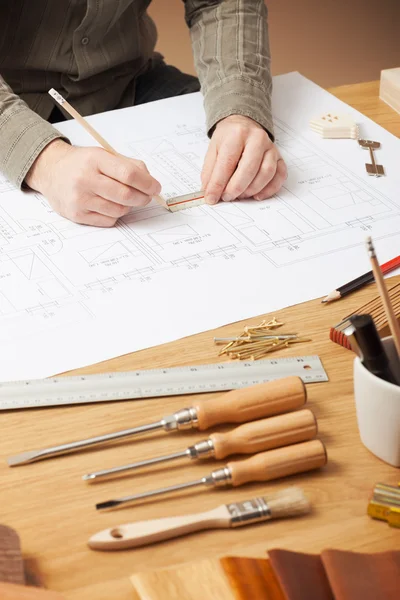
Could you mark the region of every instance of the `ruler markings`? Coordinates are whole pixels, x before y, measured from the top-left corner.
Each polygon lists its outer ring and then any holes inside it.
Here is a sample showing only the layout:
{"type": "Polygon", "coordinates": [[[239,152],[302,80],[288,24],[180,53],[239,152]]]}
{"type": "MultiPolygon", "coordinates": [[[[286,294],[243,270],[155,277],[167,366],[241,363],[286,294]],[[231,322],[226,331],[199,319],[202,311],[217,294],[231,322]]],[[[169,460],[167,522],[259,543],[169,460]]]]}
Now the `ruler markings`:
{"type": "Polygon", "coordinates": [[[89,403],[106,401],[127,400],[212,392],[236,389],[293,375],[301,377],[305,383],[315,383],[329,380],[318,356],[302,356],[247,362],[237,362],[122,372],[118,372],[89,375],[57,377],[39,380],[30,380],[0,383],[0,410],[12,410],[16,409],[89,403]]]}

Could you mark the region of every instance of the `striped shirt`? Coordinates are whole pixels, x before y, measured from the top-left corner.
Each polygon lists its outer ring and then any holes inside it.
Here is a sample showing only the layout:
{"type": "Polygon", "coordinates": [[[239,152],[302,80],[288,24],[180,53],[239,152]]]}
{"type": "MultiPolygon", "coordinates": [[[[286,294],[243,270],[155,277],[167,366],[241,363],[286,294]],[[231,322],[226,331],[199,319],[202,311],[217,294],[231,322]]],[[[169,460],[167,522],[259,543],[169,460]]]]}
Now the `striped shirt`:
{"type": "MultiPolygon", "coordinates": [[[[65,96],[80,113],[86,115],[134,104],[134,99],[127,94],[133,81],[146,67],[154,51],[157,35],[155,26],[146,11],[151,0],[0,0],[0,172],[19,187],[33,162],[46,145],[61,135],[47,120],[54,106],[46,91],[53,87],[65,96]]],[[[209,132],[220,119],[233,114],[250,116],[268,130],[272,132],[270,60],[265,0],[184,0],[185,18],[190,31],[196,69],[200,80],[209,132]]]]}

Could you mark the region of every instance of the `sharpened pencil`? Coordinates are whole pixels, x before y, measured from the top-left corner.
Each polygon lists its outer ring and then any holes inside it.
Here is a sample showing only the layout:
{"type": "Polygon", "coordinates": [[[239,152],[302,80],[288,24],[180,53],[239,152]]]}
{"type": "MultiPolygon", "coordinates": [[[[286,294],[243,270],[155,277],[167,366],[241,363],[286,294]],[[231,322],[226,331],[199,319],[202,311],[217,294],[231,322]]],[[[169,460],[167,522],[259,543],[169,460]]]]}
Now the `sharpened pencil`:
{"type": "Polygon", "coordinates": [[[381,268],[380,268],[373,242],[371,237],[368,237],[366,241],[366,245],[371,264],[374,277],[383,306],[385,310],[393,340],[397,352],[400,358],[400,326],[398,322],[386,287],[381,268]]]}
{"type": "MultiPolygon", "coordinates": [[[[324,303],[329,303],[338,300],[351,293],[374,281],[374,276],[372,270],[339,287],[335,290],[329,293],[321,302],[324,303]]],[[[383,274],[386,275],[400,266],[400,256],[398,256],[385,263],[380,267],[383,274]]]]}

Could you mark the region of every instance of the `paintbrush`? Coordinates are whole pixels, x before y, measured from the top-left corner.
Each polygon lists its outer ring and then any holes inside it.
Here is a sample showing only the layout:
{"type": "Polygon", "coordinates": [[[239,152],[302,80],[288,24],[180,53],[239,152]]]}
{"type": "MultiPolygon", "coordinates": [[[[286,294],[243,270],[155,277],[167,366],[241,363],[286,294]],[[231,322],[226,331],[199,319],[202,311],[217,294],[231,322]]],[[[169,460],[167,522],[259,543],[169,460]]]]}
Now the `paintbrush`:
{"type": "Polygon", "coordinates": [[[137,522],[123,525],[101,531],[91,537],[88,542],[90,548],[96,550],[118,550],[138,547],[182,536],[191,533],[209,529],[233,528],[274,519],[292,517],[308,513],[311,508],[310,503],[300,488],[290,487],[275,493],[245,501],[221,506],[206,512],[137,522]]]}

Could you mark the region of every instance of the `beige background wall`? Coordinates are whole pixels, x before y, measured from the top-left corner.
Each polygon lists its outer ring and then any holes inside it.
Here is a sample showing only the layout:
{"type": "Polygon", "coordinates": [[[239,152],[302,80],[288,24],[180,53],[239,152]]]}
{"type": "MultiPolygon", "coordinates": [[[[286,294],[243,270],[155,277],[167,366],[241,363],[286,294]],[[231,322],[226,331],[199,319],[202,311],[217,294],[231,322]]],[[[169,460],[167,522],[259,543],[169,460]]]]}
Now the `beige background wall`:
{"type": "MultiPolygon", "coordinates": [[[[272,56],[273,74],[297,70],[324,87],[377,79],[382,68],[400,67],[400,0],[267,0],[272,56]]],[[[188,31],[184,21],[184,5],[182,0],[153,0],[149,11],[157,25],[159,33],[158,48],[169,62],[188,72],[194,72],[188,31]]]]}

